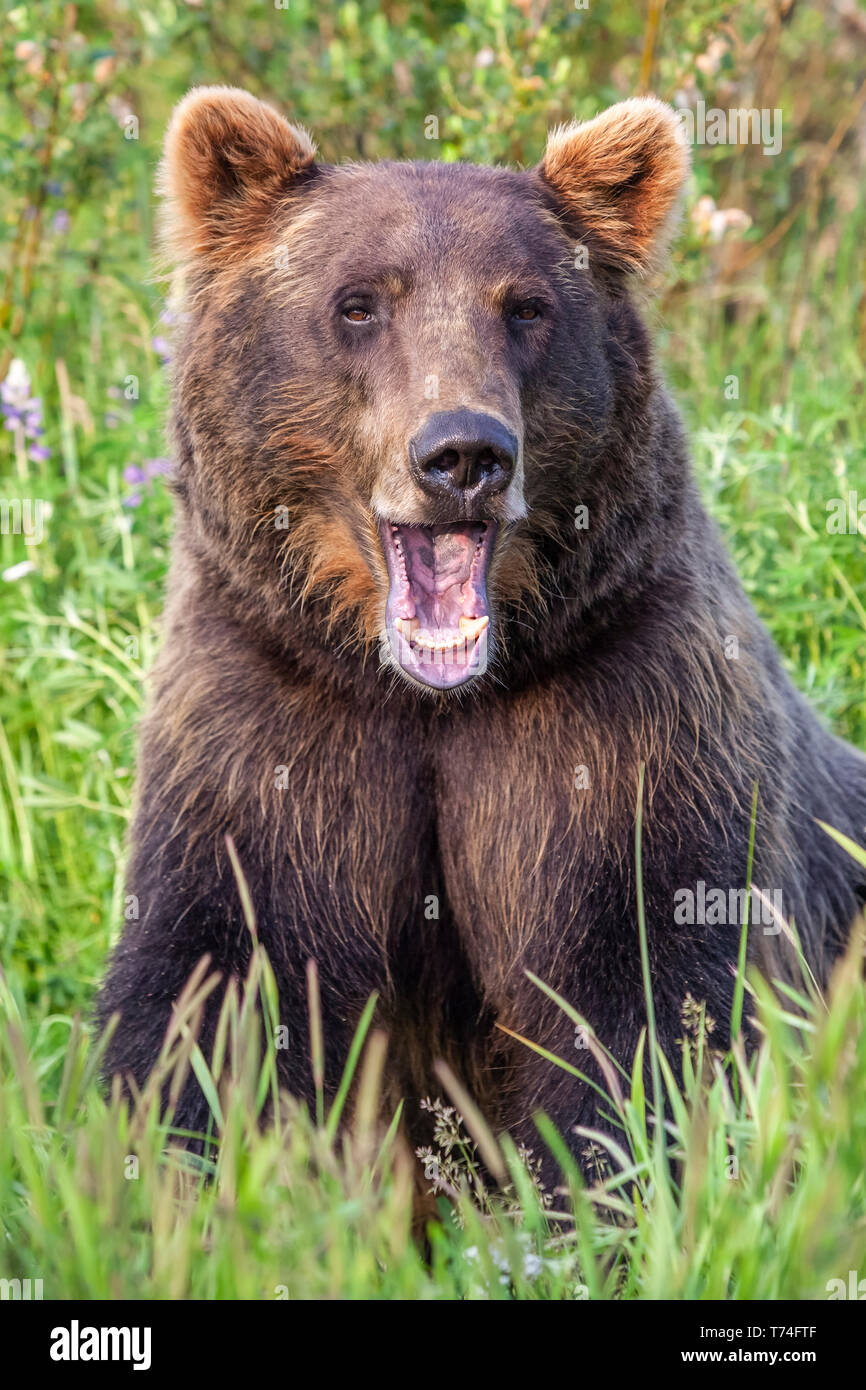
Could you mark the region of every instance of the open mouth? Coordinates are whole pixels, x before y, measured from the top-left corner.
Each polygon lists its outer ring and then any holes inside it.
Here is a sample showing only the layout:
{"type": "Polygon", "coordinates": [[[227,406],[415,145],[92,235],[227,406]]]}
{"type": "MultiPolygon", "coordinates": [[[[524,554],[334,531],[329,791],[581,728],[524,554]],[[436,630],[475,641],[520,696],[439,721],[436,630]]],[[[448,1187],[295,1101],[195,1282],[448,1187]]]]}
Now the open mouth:
{"type": "Polygon", "coordinates": [[[461,684],[486,669],[490,619],[486,593],[487,572],[497,527],[493,521],[415,527],[380,520],[379,528],[390,580],[386,611],[386,626],[391,649],[401,668],[412,678],[435,689],[449,689],[461,684]]]}

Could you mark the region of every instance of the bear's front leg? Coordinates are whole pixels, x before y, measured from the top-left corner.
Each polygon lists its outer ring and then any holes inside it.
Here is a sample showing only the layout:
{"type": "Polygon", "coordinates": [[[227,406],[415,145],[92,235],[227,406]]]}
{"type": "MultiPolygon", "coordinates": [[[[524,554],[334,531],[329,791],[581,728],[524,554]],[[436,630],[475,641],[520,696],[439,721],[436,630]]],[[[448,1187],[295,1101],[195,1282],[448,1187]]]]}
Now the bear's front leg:
{"type": "MultiPolygon", "coordinates": [[[[638,701],[625,701],[619,715],[586,681],[563,680],[495,704],[486,722],[455,717],[439,761],[438,814],[451,832],[442,838],[443,868],[448,897],[484,999],[501,1027],[491,1033],[486,1088],[479,1100],[491,1118],[541,1152],[532,1114],[545,1110],[583,1163],[588,1142],[574,1127],[609,1128],[612,1108],[594,1089],[509,1037],[502,1027],[561,1057],[606,1091],[611,1089],[586,1036],[528,976],[529,971],[567,1001],[626,1072],[614,1081],[627,1091],[636,1048],[648,1021],[638,922],[637,807],[642,795],[642,898],[658,1042],[677,1073],[687,1013],[703,1003],[714,1025],[711,1042],[725,1048],[729,1039],[749,843],[752,785],[748,768],[737,774],[728,757],[699,757],[685,724],[672,728],[667,746],[640,741],[641,726],[629,718],[638,701]],[[710,912],[706,896],[712,888],[723,898],[723,911],[710,912]]],[[[772,891],[789,886],[773,856],[773,788],[762,793],[754,882],[772,891]]],[[[763,924],[750,928],[750,960],[763,943],[763,924]]]]}
{"type": "MultiPolygon", "coordinates": [[[[277,1059],[281,1084],[297,1097],[313,1102],[306,974],[309,959],[318,966],[325,1056],[325,1092],[331,1096],[339,1084],[355,1028],[370,994],[378,993],[381,1018],[390,1021],[393,983],[389,953],[409,916],[423,917],[423,893],[437,891],[430,867],[430,811],[413,749],[420,743],[415,729],[400,726],[398,711],[370,704],[365,710],[289,675],[276,679],[272,667],[238,639],[231,656],[204,643],[181,658],[170,642],[157,671],[157,698],[143,729],[128,894],[133,913],[115,953],[97,1008],[100,1025],[117,1011],[121,1017],[106,1057],[106,1074],[130,1075],[140,1088],[159,1055],[175,1002],[204,955],[222,980],[203,1008],[200,1042],[208,1059],[226,980],[246,977],[253,943],[225,838],[231,835],[252,902],[258,939],[267,953],[278,986],[281,1033],[277,1059]]],[[[208,1114],[204,1099],[193,1077],[182,1095],[175,1121],[183,1128],[200,1129],[208,1114]]]]}
{"type": "MultiPolygon", "coordinates": [[[[621,1101],[630,1095],[632,1074],[642,1032],[647,1032],[642,1069],[650,1136],[659,1121],[653,1091],[649,1016],[632,884],[612,884],[606,896],[611,910],[598,912],[583,932],[575,925],[575,940],[569,953],[567,939],[558,960],[552,952],[527,950],[507,978],[491,984],[498,996],[497,1023],[508,1030],[499,1044],[505,1083],[496,1111],[499,1125],[540,1156],[545,1151],[533,1117],[543,1111],[553,1122],[589,1180],[617,1167],[603,1141],[580,1131],[600,1131],[628,1152],[630,1147],[622,1125],[621,1101]],[[586,1025],[576,1022],[525,973],[535,975],[571,1005],[586,1025]],[[508,1035],[517,1034],[581,1072],[583,1080],[508,1035]]],[[[705,1049],[728,1047],[739,928],[734,924],[713,942],[699,932],[663,933],[649,903],[648,950],[655,1039],[677,1079],[681,1076],[682,1050],[696,1045],[700,1006],[704,1006],[705,1049]]],[[[544,1153],[543,1175],[549,1186],[560,1180],[555,1163],[544,1153]]],[[[665,1088],[661,1087],[661,1114],[671,1119],[665,1088]]]]}
{"type": "MultiPolygon", "coordinates": [[[[106,1078],[119,1073],[127,1090],[130,1077],[140,1092],[161,1055],[170,1027],[175,1036],[173,1051],[181,1041],[176,1019],[189,982],[206,957],[207,965],[198,972],[199,987],[216,974],[219,980],[197,1011],[197,1040],[208,1063],[228,980],[234,980],[242,993],[254,944],[225,844],[185,859],[183,838],[161,845],[158,874],[148,869],[148,837],[142,830],[130,871],[130,902],[141,915],[128,923],[114,954],[97,1006],[97,1023],[102,1030],[114,1014],[120,1015],[103,1061],[106,1078]]],[[[351,943],[316,943],[294,915],[299,908],[258,872],[255,856],[238,847],[256,913],[256,932],[266,951],[276,978],[279,1001],[279,1032],[274,1041],[280,1083],[292,1094],[313,1106],[315,1091],[311,1062],[307,962],[316,959],[324,1044],[324,1091],[329,1098],[336,1092],[355,1026],[368,996],[375,990],[382,995],[387,980],[381,951],[359,935],[351,943]]],[[[173,1110],[174,1127],[201,1134],[208,1128],[209,1106],[191,1070],[173,1110]]],[[[163,1099],[168,1097],[169,1068],[163,1084],[163,1099]]],[[[265,1045],[264,1027],[260,1027],[260,1042],[265,1045]]]]}

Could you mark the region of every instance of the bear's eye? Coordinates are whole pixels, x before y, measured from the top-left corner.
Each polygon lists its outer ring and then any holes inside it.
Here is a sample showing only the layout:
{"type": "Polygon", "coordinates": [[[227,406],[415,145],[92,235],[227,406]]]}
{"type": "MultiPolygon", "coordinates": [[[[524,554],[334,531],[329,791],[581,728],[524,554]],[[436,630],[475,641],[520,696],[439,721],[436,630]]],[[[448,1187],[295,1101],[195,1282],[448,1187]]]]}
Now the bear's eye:
{"type": "Polygon", "coordinates": [[[541,317],[539,306],[532,302],[520,303],[512,310],[511,317],[517,321],[526,322],[532,321],[541,317]]]}
{"type": "Polygon", "coordinates": [[[374,316],[368,309],[360,305],[345,305],[342,310],[343,318],[349,322],[358,324],[371,322],[374,316]]]}

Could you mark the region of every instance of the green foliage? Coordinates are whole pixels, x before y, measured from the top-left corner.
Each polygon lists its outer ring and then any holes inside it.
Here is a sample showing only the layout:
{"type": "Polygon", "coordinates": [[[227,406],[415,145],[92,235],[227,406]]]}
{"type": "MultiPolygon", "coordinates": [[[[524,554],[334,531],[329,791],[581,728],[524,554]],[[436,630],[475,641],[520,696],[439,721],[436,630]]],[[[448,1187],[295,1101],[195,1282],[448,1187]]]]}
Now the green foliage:
{"type": "Polygon", "coordinates": [[[114,1095],[107,1104],[92,1081],[98,1059],[77,1017],[63,1027],[59,1084],[40,1027],[5,1000],[10,1019],[0,1034],[0,1222],[4,1236],[4,1278],[42,1278],[45,1297],[97,1298],[586,1299],[634,1298],[739,1299],[827,1298],[833,1281],[861,1269],[866,1247],[866,1014],[861,935],[837,970],[827,1001],[808,989],[780,998],[758,979],[747,988],[764,1040],[748,1064],[739,1039],[728,1054],[716,1049],[713,1022],[693,1000],[685,1004],[680,1057],[655,1057],[671,1116],[663,1129],[644,1087],[643,1040],[631,1074],[616,1076],[607,1100],[620,1133],[581,1132],[595,1157],[597,1179],[588,1187],[546,1116],[537,1117],[540,1137],[561,1159],[567,1183],[556,1195],[543,1191],[533,1155],[491,1135],[481,1117],[436,1100],[428,1104],[435,1121],[434,1144],[420,1153],[426,1182],[439,1199],[441,1221],[429,1227],[430,1259],[425,1261],[411,1235],[413,1168],[394,1121],[385,1132],[377,1122],[385,1037],[360,1029],[354,1054],[358,1083],[345,1129],[323,1107],[317,1119],[276,1090],[275,1050],[261,1047],[256,1002],[274,995],[269,965],[256,947],[246,987],[227,996],[211,1071],[194,1044],[195,1013],[214,982],[201,971],[179,1003],[177,1021],[147,1091],[132,1113],[114,1095]],[[189,1153],[157,1110],[158,1087],[168,1083],[175,1098],[191,1065],[212,1103],[203,1158],[189,1153]],[[503,1175],[496,1189],[481,1174],[477,1152],[503,1175]]]}
{"type": "MultiPolygon", "coordinates": [[[[850,963],[841,974],[830,1013],[811,996],[785,1010],[754,982],[766,1042],[755,1062],[719,1058],[699,1010],[682,1058],[657,1059],[662,1086],[680,1088],[662,1165],[639,1067],[623,1080],[621,1155],[598,1146],[598,1181],[589,1195],[573,1172],[570,1193],[545,1204],[528,1158],[501,1148],[513,1189],[504,1201],[484,1192],[473,1157],[479,1134],[451,1136],[441,1171],[458,1203],[432,1237],[432,1266],[425,1268],[409,1238],[410,1165],[393,1134],[338,1139],[327,1115],[311,1118],[284,1099],[261,1137],[254,1120],[275,1078],[252,1075],[249,1014],[213,1091],[219,1116],[207,1184],[170,1145],[152,1109],[132,1118],[97,1095],[85,1016],[108,949],[123,924],[123,842],[130,806],[135,727],[155,646],[170,531],[170,502],[159,470],[167,396],[162,287],[155,275],[153,178],[171,105],[196,82],[248,86],[312,129],[325,160],[387,157],[534,163],[550,126],[646,88],[678,103],[782,109],[783,148],[770,158],[758,146],[699,146],[673,266],[649,312],[660,357],[691,428],[698,476],[747,586],[799,686],[840,733],[866,746],[866,530],[830,529],[832,498],[866,498],[863,375],[866,320],[860,23],[851,8],[671,1],[664,7],[493,0],[338,4],[97,0],[87,5],[3,2],[0,61],[0,381],[16,358],[27,370],[45,434],[0,430],[0,499],[44,502],[42,541],[0,526],[0,1003],[7,1029],[0,1087],[0,1214],[6,1252],[0,1275],[44,1277],[53,1296],[272,1297],[278,1284],[293,1296],[558,1298],[580,1296],[823,1297],[826,1280],[863,1267],[866,1064],[863,987],[850,963]],[[138,1155],[139,1178],[124,1176],[125,1155],[138,1155]]],[[[361,1075],[377,1048],[374,1033],[359,1043],[361,1075]]]]}

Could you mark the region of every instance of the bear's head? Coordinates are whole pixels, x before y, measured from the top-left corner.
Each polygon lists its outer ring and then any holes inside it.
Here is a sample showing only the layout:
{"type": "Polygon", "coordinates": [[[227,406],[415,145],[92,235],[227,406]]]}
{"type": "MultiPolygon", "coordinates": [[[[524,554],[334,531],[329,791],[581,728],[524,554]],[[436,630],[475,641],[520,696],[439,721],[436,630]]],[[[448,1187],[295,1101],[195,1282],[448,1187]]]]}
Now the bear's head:
{"type": "Polygon", "coordinates": [[[663,248],[688,165],[685,142],[675,113],[653,98],[626,101],[588,122],[555,129],[539,166],[526,171],[443,163],[319,164],[309,137],[262,102],[237,89],[205,88],[192,91],[174,112],[162,170],[167,240],[181,265],[183,320],[174,370],[174,423],[185,542],[247,614],[259,613],[275,645],[355,661],[376,643],[390,665],[418,686],[447,691],[522,654],[529,662],[570,643],[582,615],[624,565],[637,574],[652,556],[652,518],[673,506],[673,485],[665,486],[665,451],[677,453],[676,428],[657,406],[658,388],[631,287],[663,248]]]}

